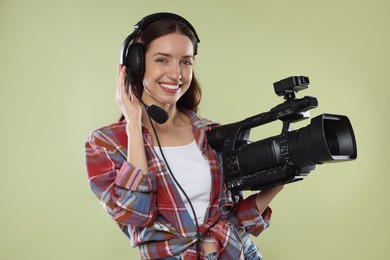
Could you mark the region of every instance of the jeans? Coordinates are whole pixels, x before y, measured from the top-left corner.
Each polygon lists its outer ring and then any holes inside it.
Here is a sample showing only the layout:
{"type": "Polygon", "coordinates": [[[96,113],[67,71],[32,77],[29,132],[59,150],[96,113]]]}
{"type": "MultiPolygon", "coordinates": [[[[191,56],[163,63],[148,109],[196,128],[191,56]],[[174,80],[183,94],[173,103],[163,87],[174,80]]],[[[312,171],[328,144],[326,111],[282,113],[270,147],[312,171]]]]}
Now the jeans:
{"type": "MultiPolygon", "coordinates": [[[[213,252],[209,253],[205,255],[204,254],[204,259],[207,260],[217,260],[217,252],[213,252]]],[[[161,260],[185,260],[182,257],[178,256],[171,256],[173,257],[161,258],[161,260]]]]}
{"type": "Polygon", "coordinates": [[[262,260],[263,258],[261,254],[256,246],[252,241],[250,238],[249,234],[245,232],[243,232],[240,236],[242,241],[244,254],[244,259],[247,260],[262,260]]]}
{"type": "MultiPolygon", "coordinates": [[[[244,257],[245,260],[262,260],[263,258],[257,247],[255,245],[250,238],[249,234],[245,232],[243,232],[240,236],[242,241],[244,257]]],[[[217,252],[213,252],[206,254],[204,259],[209,260],[217,260],[217,252]]],[[[185,260],[178,256],[171,256],[173,257],[163,258],[165,260],[185,260]]]]}

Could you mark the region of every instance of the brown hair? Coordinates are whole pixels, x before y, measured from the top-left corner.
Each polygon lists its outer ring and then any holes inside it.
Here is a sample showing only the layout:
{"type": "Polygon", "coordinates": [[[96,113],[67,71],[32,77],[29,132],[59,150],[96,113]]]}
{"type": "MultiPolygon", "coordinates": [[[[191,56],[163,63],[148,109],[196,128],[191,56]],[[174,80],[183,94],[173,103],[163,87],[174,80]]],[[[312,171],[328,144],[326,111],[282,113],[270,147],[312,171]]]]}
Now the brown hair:
{"type": "MultiPolygon", "coordinates": [[[[148,48],[150,43],[157,38],[164,35],[171,33],[177,32],[182,34],[188,37],[192,41],[194,48],[194,55],[197,55],[198,41],[192,30],[179,20],[171,19],[162,19],[151,23],[144,29],[137,34],[134,38],[133,43],[141,43],[145,48],[145,53],[148,48]]],[[[186,110],[190,110],[194,112],[198,112],[198,106],[200,102],[201,98],[201,90],[200,85],[197,80],[193,72],[191,84],[190,82],[189,88],[181,98],[177,102],[177,108],[181,111],[186,110]]],[[[143,90],[143,86],[142,82],[135,82],[134,85],[135,90],[139,96],[142,96],[143,90]]],[[[120,119],[120,121],[124,119],[123,114],[120,119]]]]}

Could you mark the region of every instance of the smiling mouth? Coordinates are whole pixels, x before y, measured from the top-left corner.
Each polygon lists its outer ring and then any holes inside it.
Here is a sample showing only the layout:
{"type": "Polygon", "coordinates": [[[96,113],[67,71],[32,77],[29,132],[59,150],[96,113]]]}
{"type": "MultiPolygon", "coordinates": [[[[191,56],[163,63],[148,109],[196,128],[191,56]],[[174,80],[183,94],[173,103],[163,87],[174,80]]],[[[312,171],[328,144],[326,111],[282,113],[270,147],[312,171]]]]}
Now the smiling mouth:
{"type": "Polygon", "coordinates": [[[166,89],[175,90],[179,89],[180,85],[176,85],[175,83],[175,85],[171,84],[162,84],[161,82],[160,86],[166,89]]]}

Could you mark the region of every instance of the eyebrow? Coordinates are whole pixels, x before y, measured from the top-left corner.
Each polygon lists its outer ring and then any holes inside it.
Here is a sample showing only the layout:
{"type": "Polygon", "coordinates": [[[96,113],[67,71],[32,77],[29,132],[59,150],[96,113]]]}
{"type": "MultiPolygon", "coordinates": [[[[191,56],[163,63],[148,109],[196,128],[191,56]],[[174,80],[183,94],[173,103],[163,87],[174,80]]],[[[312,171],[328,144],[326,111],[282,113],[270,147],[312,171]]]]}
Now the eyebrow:
{"type": "MultiPolygon", "coordinates": [[[[153,57],[156,56],[160,55],[163,56],[168,57],[172,57],[172,55],[167,53],[159,52],[157,52],[157,53],[153,55],[153,57]]],[[[192,55],[185,55],[180,58],[194,58],[194,56],[192,55]]]]}

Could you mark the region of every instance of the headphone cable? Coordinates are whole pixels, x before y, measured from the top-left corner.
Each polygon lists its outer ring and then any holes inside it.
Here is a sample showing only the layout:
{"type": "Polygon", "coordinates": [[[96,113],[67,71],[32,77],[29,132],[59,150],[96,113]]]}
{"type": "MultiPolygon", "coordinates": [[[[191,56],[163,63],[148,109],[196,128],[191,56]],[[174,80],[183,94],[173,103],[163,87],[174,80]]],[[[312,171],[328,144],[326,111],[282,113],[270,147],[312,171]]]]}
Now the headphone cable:
{"type": "MultiPolygon", "coordinates": [[[[144,107],[150,123],[154,134],[156,138],[157,143],[164,162],[172,178],[177,186],[183,194],[187,200],[190,206],[191,210],[193,214],[196,227],[196,249],[197,259],[200,260],[200,250],[201,250],[200,246],[201,238],[224,217],[225,219],[233,215],[238,205],[235,203],[234,193],[231,195],[233,196],[234,208],[228,215],[221,214],[216,220],[216,221],[209,226],[204,232],[199,232],[199,225],[195,211],[192,203],[189,197],[176,178],[173,173],[166,158],[162,149],[160,141],[158,135],[151,117],[147,111],[147,106],[142,100],[138,94],[133,91],[133,92],[136,97],[144,107]]],[[[133,81],[130,76],[126,73],[128,80],[127,84],[132,85],[133,81]]]]}
{"type": "MultiPolygon", "coordinates": [[[[172,178],[177,186],[181,191],[187,200],[190,206],[192,212],[194,216],[194,219],[196,227],[196,245],[197,259],[200,259],[200,244],[201,234],[199,230],[199,225],[195,211],[191,201],[187,194],[177,180],[172,171],[170,167],[162,149],[160,141],[158,135],[151,117],[147,111],[148,109],[147,105],[143,102],[139,95],[133,91],[133,93],[137,99],[138,99],[145,109],[154,134],[156,138],[157,143],[164,162],[172,178]]],[[[126,85],[131,85],[126,88],[128,93],[126,94],[130,94],[128,90],[129,90],[129,87],[132,87],[134,82],[132,78],[128,75],[127,71],[126,70],[126,75],[128,80],[126,85]]]]}
{"type": "Polygon", "coordinates": [[[196,245],[197,259],[200,259],[200,243],[201,235],[202,235],[199,230],[199,225],[195,211],[191,201],[187,194],[177,180],[172,171],[165,156],[160,143],[158,135],[153,123],[149,114],[147,113],[149,121],[152,127],[153,132],[154,132],[159,149],[167,168],[172,178],[177,186],[181,191],[187,200],[190,206],[192,212],[194,216],[194,219],[197,230],[196,231],[196,245]]]}
{"type": "Polygon", "coordinates": [[[152,127],[153,132],[154,132],[159,149],[165,163],[170,174],[175,183],[182,192],[187,200],[190,206],[192,213],[193,213],[196,226],[197,230],[196,235],[197,240],[196,241],[196,245],[197,259],[199,260],[200,258],[200,246],[201,238],[223,218],[226,219],[230,217],[234,214],[236,210],[238,205],[235,201],[235,195],[236,194],[232,193],[232,196],[234,207],[232,211],[229,214],[225,215],[223,213],[217,218],[215,222],[210,225],[204,232],[200,232],[199,230],[199,226],[196,214],[194,208],[190,199],[180,184],[177,180],[173,173],[163,152],[159,139],[158,135],[153,123],[149,114],[148,113],[148,118],[150,123],[152,127]]]}

